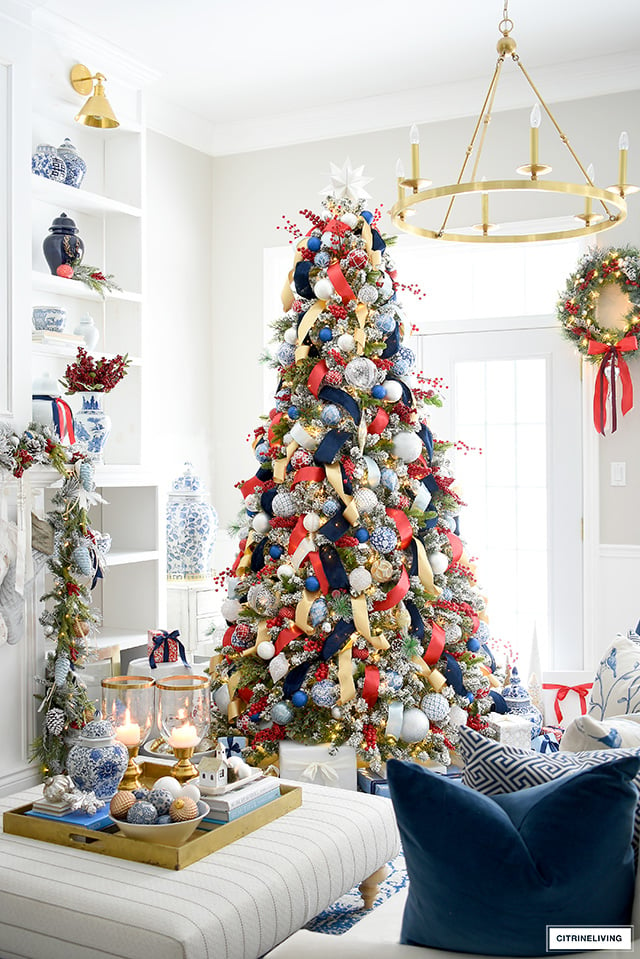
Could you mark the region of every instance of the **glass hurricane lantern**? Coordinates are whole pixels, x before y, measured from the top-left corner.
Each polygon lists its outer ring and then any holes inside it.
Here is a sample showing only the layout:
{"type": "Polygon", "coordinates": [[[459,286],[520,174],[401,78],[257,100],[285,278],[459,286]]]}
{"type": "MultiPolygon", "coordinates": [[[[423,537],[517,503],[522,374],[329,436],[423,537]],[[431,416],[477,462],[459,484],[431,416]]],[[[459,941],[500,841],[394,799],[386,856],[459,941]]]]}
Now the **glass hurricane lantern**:
{"type": "Polygon", "coordinates": [[[182,784],[198,775],[198,771],[191,761],[196,748],[209,729],[210,719],[210,682],[208,677],[195,675],[178,675],[165,678],[157,683],[158,695],[158,726],[166,742],[172,749],[178,761],[171,767],[170,773],[182,784]]]}
{"type": "Polygon", "coordinates": [[[103,715],[111,720],[114,726],[116,739],[125,745],[129,753],[129,762],[118,789],[130,791],[140,788],[140,769],[135,760],[140,747],[147,737],[153,724],[155,693],[155,681],[147,677],[139,676],[117,676],[102,680],[103,698],[103,715]]]}

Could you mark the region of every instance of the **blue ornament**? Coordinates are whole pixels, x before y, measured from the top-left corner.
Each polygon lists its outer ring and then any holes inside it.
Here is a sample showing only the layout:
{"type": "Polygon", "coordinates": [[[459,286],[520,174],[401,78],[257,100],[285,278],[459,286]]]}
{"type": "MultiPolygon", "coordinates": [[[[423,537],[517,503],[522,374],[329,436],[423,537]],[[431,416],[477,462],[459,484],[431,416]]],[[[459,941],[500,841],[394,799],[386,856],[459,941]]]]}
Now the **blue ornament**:
{"type": "Polygon", "coordinates": [[[389,313],[379,312],[375,318],[374,323],[377,328],[383,332],[388,333],[392,332],[395,329],[396,323],[395,317],[389,313]]]}
{"type": "Polygon", "coordinates": [[[340,504],[336,500],[332,499],[327,499],[324,503],[322,507],[322,512],[325,516],[330,517],[334,516],[338,512],[340,508],[340,504]]]}
{"type": "Polygon", "coordinates": [[[283,550],[279,545],[272,545],[269,549],[269,554],[272,559],[278,559],[282,556],[283,550]]]}
{"type": "Polygon", "coordinates": [[[164,814],[159,816],[156,822],[157,825],[167,825],[173,823],[169,814],[164,814]]]}
{"type": "Polygon", "coordinates": [[[330,426],[336,425],[341,420],[341,413],[338,407],[332,403],[327,406],[325,406],[321,412],[321,419],[324,424],[330,426]]]}
{"type": "Polygon", "coordinates": [[[367,223],[371,224],[371,223],[373,219],[373,214],[366,210],[363,210],[361,213],[362,218],[366,220],[367,223]]]}
{"type": "Polygon", "coordinates": [[[400,347],[400,348],[394,360],[394,364],[393,369],[396,374],[403,375],[409,372],[415,364],[415,355],[411,349],[407,347],[400,347]]]}
{"type": "Polygon", "coordinates": [[[300,708],[304,707],[307,703],[308,699],[307,693],[302,690],[298,690],[292,694],[291,700],[294,706],[300,708]]]}
{"type": "Polygon", "coordinates": [[[255,456],[259,463],[264,463],[269,457],[269,444],[264,441],[258,444],[255,449],[255,456]]]}
{"type": "Polygon", "coordinates": [[[450,601],[452,598],[452,590],[446,586],[441,589],[441,598],[445,601],[450,601]]]}
{"type": "Polygon", "coordinates": [[[469,692],[467,692],[465,696],[465,697],[470,704],[474,701],[474,697],[473,693],[469,692]]]}
{"type": "Polygon", "coordinates": [[[307,247],[310,251],[315,252],[319,251],[321,246],[321,241],[319,237],[315,236],[310,236],[307,241],[307,247]]]}
{"type": "Polygon", "coordinates": [[[386,394],[385,388],[381,384],[377,384],[371,389],[371,394],[374,398],[379,399],[383,399],[386,394]]]}
{"type": "Polygon", "coordinates": [[[340,695],[339,687],[334,683],[329,680],[320,680],[311,688],[311,697],[318,706],[329,708],[335,705],[340,695]]]}
{"type": "Polygon", "coordinates": [[[250,714],[249,718],[251,722],[255,722],[254,723],[259,721],[261,716],[261,713],[252,713],[254,714],[250,714]]]}
{"type": "Polygon", "coordinates": [[[393,552],[396,548],[397,544],[397,535],[393,530],[385,526],[375,528],[371,534],[371,543],[378,552],[384,554],[393,552]]]}
{"type": "Polygon", "coordinates": [[[147,799],[155,808],[159,816],[167,814],[174,798],[168,790],[163,788],[154,788],[149,793],[147,799]]]}
{"type": "Polygon", "coordinates": [[[280,701],[271,706],[271,715],[273,722],[279,725],[285,725],[293,719],[293,712],[288,704],[284,701],[280,701]]]}
{"type": "Polygon", "coordinates": [[[399,482],[396,472],[392,469],[388,468],[384,468],[381,472],[381,483],[383,487],[393,492],[397,489],[399,482]]]}
{"type": "Polygon", "coordinates": [[[308,618],[312,625],[316,626],[323,622],[326,619],[328,612],[327,604],[323,597],[315,600],[311,606],[309,611],[308,618]]]}
{"type": "Polygon", "coordinates": [[[138,801],[127,811],[127,822],[138,824],[152,824],[157,822],[158,814],[154,805],[147,801],[138,801]]]}
{"type": "Polygon", "coordinates": [[[279,348],[277,354],[277,360],[281,366],[288,367],[294,364],[295,360],[295,348],[291,345],[287,343],[283,343],[279,348]]]}
{"type": "Polygon", "coordinates": [[[480,642],[474,637],[470,637],[467,641],[466,645],[468,650],[471,652],[477,652],[480,648],[480,642]]]}
{"type": "Polygon", "coordinates": [[[133,795],[139,800],[146,800],[149,794],[149,790],[143,787],[133,790],[133,795]]]}
{"type": "Polygon", "coordinates": [[[363,527],[356,530],[355,536],[360,543],[365,543],[369,538],[369,534],[367,529],[363,527]]]}
{"type": "Polygon", "coordinates": [[[289,418],[294,420],[299,417],[299,411],[297,407],[293,405],[289,406],[287,411],[289,418]]]}
{"type": "Polygon", "coordinates": [[[320,268],[325,267],[329,265],[331,261],[330,255],[324,251],[320,251],[315,255],[314,260],[314,264],[320,268]]]}
{"type": "Polygon", "coordinates": [[[305,580],[305,588],[310,592],[317,592],[320,585],[318,579],[314,576],[308,576],[305,580]]]}
{"type": "Polygon", "coordinates": [[[332,340],[333,336],[332,330],[328,327],[323,327],[319,332],[319,338],[321,342],[329,342],[332,340]]]}
{"type": "Polygon", "coordinates": [[[384,674],[384,678],[389,689],[393,691],[397,691],[401,689],[403,685],[403,678],[397,671],[388,671],[384,674]]]}

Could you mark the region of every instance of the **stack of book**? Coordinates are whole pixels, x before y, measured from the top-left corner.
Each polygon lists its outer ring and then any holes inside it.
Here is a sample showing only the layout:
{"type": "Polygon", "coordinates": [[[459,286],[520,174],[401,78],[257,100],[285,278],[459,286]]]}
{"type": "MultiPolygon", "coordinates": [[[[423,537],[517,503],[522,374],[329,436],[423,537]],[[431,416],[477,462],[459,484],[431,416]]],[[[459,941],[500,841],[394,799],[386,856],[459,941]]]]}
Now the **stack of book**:
{"type": "Polygon", "coordinates": [[[70,333],[59,332],[47,330],[33,330],[31,342],[60,347],[69,351],[73,351],[78,346],[86,346],[85,341],[82,336],[70,333]]]}
{"type": "Polygon", "coordinates": [[[221,795],[211,796],[202,795],[202,799],[209,804],[210,813],[205,816],[205,822],[222,823],[230,822],[280,797],[280,780],[269,775],[261,779],[251,783],[246,786],[221,795]]]}

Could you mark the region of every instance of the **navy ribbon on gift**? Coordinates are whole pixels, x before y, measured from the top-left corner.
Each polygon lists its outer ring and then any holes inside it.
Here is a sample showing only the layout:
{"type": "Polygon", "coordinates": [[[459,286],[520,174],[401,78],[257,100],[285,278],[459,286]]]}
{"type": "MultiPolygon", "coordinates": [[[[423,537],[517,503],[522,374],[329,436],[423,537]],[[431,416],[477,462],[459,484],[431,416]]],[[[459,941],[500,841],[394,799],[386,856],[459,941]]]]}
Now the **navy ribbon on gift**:
{"type": "MultiPolygon", "coordinates": [[[[413,601],[405,597],[404,604],[411,618],[411,632],[417,637],[419,641],[423,640],[425,633],[425,627],[424,622],[417,607],[413,601]]],[[[416,568],[417,566],[417,559],[416,561],[416,568]]]]}
{"type": "Polygon", "coordinates": [[[509,711],[505,699],[501,694],[494,690],[489,690],[489,697],[493,700],[493,705],[491,711],[494,711],[499,714],[505,714],[509,711]]]}
{"type": "Polygon", "coordinates": [[[350,529],[350,525],[341,512],[338,512],[319,529],[320,533],[333,543],[340,539],[350,529]]]}
{"type": "Polygon", "coordinates": [[[327,433],[319,445],[314,454],[314,461],[320,465],[329,464],[333,462],[342,447],[350,438],[352,434],[348,431],[335,429],[327,433]]]}
{"type": "Polygon", "coordinates": [[[347,574],[337,550],[333,545],[327,544],[323,544],[318,551],[321,563],[328,583],[332,590],[339,589],[349,589],[350,585],[347,574]]]}
{"type": "Polygon", "coordinates": [[[396,322],[394,330],[389,335],[386,341],[386,345],[381,357],[383,359],[388,359],[398,353],[400,343],[399,332],[399,324],[396,322]]]}
{"type": "Polygon", "coordinates": [[[332,403],[341,406],[352,418],[357,426],[361,419],[361,410],[356,400],[344,391],[332,386],[323,386],[318,395],[320,399],[327,403],[332,403]]]}
{"type": "Polygon", "coordinates": [[[324,643],[321,653],[321,658],[326,661],[333,657],[347,642],[352,634],[355,630],[355,626],[353,620],[339,620],[332,632],[328,635],[324,643]]]}
{"type": "Polygon", "coordinates": [[[169,646],[169,640],[174,640],[177,644],[180,657],[184,665],[188,668],[189,665],[186,659],[186,653],[183,645],[179,638],[179,630],[175,629],[170,633],[165,630],[160,631],[158,635],[154,636],[153,642],[154,644],[153,649],[149,656],[149,664],[151,669],[155,669],[157,664],[154,658],[154,654],[158,649],[162,648],[163,652],[163,657],[162,662],[170,662],[169,657],[170,653],[169,646]]]}
{"type": "Polygon", "coordinates": [[[227,736],[226,739],[226,746],[224,747],[226,751],[226,757],[228,758],[234,754],[241,756],[242,752],[240,746],[234,740],[234,736],[227,736]]]}

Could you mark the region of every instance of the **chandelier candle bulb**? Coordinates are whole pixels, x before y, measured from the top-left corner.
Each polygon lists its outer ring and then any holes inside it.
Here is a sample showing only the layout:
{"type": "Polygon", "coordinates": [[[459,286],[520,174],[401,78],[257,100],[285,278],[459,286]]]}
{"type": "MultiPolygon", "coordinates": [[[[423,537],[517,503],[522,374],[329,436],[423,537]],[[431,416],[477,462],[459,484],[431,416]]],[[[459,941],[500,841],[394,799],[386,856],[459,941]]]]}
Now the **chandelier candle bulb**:
{"type": "MultiPolygon", "coordinates": [[[[539,129],[541,121],[541,113],[539,104],[537,102],[532,109],[530,116],[530,160],[532,168],[534,168],[539,164],[539,129]]],[[[536,171],[532,169],[532,178],[536,178],[536,171]]]]}
{"type": "Polygon", "coordinates": [[[622,196],[624,194],[627,176],[627,165],[629,142],[628,133],[624,131],[620,134],[619,143],[619,187],[622,196]]]}
{"type": "MultiPolygon", "coordinates": [[[[419,155],[419,133],[417,125],[414,123],[410,129],[411,158],[412,166],[412,179],[418,181],[420,177],[419,166],[420,168],[419,155]]],[[[414,188],[414,192],[417,192],[417,184],[414,188]]]]}

